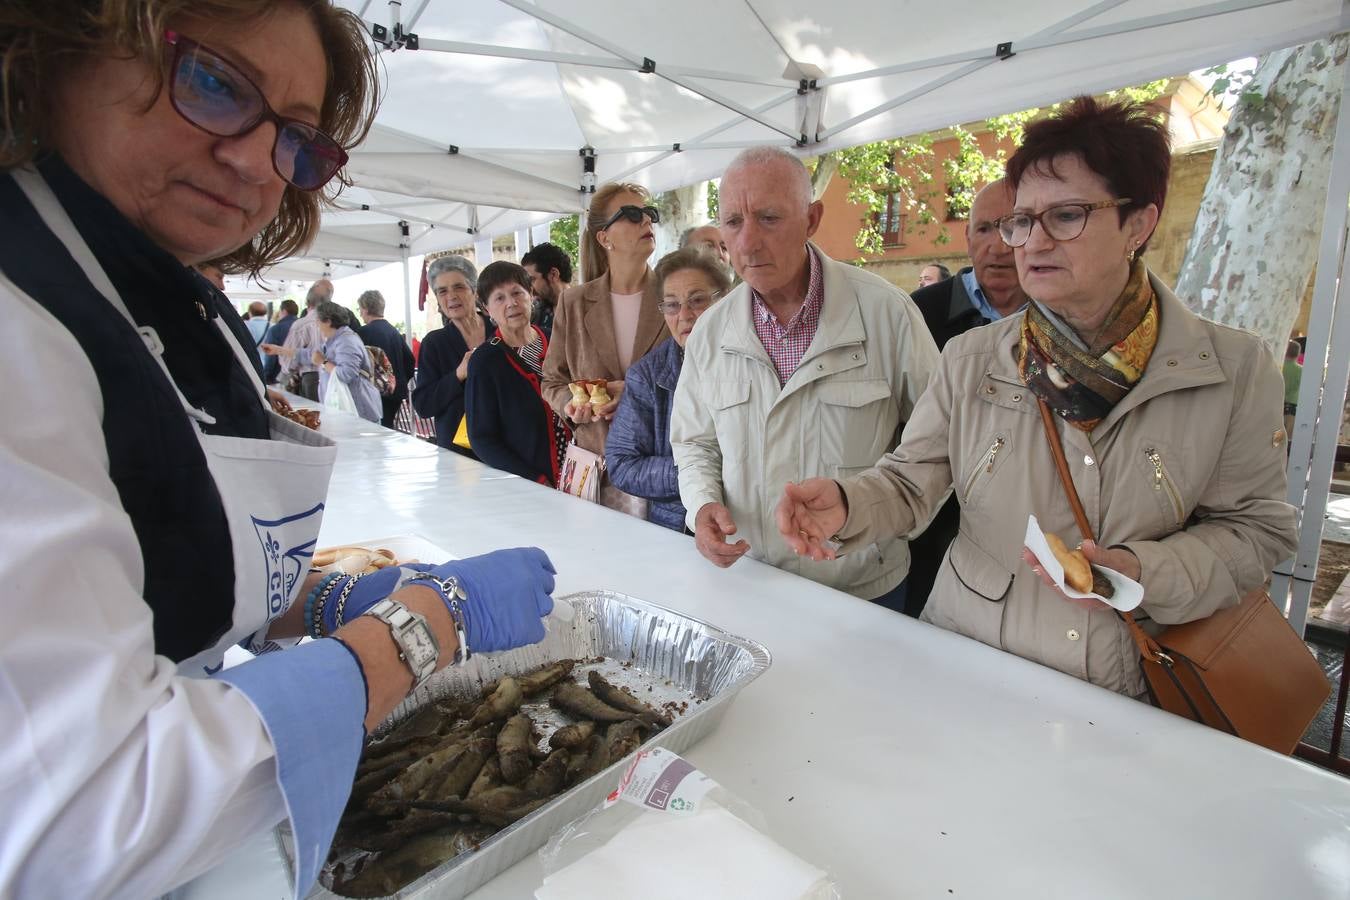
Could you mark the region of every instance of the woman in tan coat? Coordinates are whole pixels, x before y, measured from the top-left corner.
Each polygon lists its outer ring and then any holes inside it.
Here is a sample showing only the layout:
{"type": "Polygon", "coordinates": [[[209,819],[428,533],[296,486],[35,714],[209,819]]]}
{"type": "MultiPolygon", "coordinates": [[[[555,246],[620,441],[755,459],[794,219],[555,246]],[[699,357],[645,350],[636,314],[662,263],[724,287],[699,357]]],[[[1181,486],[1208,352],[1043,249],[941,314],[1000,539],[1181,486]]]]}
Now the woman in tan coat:
{"type": "Polygon", "coordinates": [[[644,188],[635,184],[611,183],[596,190],[588,215],[585,259],[587,282],[565,290],[555,314],[550,352],[544,362],[542,394],[553,409],[573,423],[576,444],[603,456],[608,428],[622,393],[626,369],[671,334],[658,308],[661,299],[648,261],[655,248],[653,224],[660,220],[644,188]],[[595,410],[588,404],[574,405],[568,385],[575,380],[606,380],[611,402],[595,410]]]}
{"type": "Polygon", "coordinates": [[[1028,127],[1024,144],[1008,163],[1008,179],[1017,192],[1014,211],[999,222],[1004,241],[1014,247],[1020,282],[1032,300],[1024,312],[963,335],[946,345],[939,370],[906,427],[901,445],[869,471],[840,482],[820,478],[787,487],[778,509],[778,528],[795,551],[820,559],[923,526],[953,488],[961,505],[961,531],[949,550],[923,619],[1118,692],[1139,697],[1145,690],[1135,646],[1118,614],[1100,602],[1070,600],[1051,585],[1022,543],[1029,514],[1073,545],[1079,535],[1050,453],[1038,408],[1041,399],[1052,409],[1076,487],[1100,544],[1084,543],[1087,558],[1142,582],[1146,593],[1136,616],[1148,628],[1203,618],[1263,584],[1271,567],[1295,549],[1294,511],[1285,501],[1281,373],[1258,337],[1195,317],[1139,260],[1163,206],[1170,158],[1165,128],[1143,107],[1078,99],[1057,117],[1028,127]]]}

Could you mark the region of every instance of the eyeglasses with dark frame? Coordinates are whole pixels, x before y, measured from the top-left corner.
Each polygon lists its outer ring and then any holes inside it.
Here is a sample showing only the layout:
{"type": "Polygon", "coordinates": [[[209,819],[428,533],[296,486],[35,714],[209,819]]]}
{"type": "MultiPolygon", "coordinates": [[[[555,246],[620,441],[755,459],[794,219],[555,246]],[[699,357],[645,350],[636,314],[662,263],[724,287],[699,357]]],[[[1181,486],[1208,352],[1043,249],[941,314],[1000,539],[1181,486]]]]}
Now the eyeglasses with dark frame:
{"type": "Polygon", "coordinates": [[[1081,236],[1086,226],[1087,219],[1092,211],[1123,206],[1133,202],[1129,197],[1090,203],[1070,203],[1053,205],[1038,213],[1015,212],[997,220],[999,232],[1005,244],[1014,248],[1023,246],[1027,241],[1035,224],[1039,223],[1048,236],[1057,241],[1069,241],[1081,236]]]}
{"type": "Polygon", "coordinates": [[[602,225],[596,230],[603,231],[622,218],[634,224],[640,224],[645,215],[653,224],[660,223],[660,213],[655,207],[651,206],[637,207],[639,206],[624,204],[602,225]]]}
{"type": "Polygon", "coordinates": [[[710,294],[694,293],[683,301],[672,299],[666,299],[658,302],[657,307],[664,316],[677,316],[685,307],[697,316],[705,311],[718,299],[723,295],[723,291],[715,291],[710,294]]]}
{"type": "Polygon", "coordinates": [[[278,114],[272,109],[255,83],[234,65],[214,51],[171,30],[165,30],[165,41],[174,48],[170,72],[169,97],[174,110],[193,126],[216,137],[237,137],[249,133],[265,122],[272,122],[277,128],[271,155],[274,171],[287,183],[303,191],[314,191],[323,187],[348,160],[348,155],[335,139],[308,123],[278,114]]]}

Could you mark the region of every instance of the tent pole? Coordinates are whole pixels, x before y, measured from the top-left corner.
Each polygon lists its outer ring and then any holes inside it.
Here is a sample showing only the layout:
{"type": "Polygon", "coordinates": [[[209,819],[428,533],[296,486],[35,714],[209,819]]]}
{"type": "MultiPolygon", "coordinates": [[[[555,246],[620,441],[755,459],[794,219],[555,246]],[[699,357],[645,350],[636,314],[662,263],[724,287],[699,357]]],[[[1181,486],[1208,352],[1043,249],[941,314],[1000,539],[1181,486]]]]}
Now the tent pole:
{"type": "MultiPolygon", "coordinates": [[[[1328,495],[1350,373],[1350,301],[1339,298],[1340,288],[1350,276],[1350,255],[1345,254],[1347,230],[1350,219],[1350,112],[1346,108],[1346,99],[1350,94],[1350,60],[1345,65],[1308,333],[1304,373],[1301,381],[1294,432],[1290,439],[1287,498],[1299,513],[1299,537],[1297,555],[1275,567],[1272,583],[1272,599],[1283,609],[1287,598],[1289,622],[1301,636],[1305,628],[1312,589],[1315,583],[1328,495]]],[[[1276,348],[1276,358],[1283,359],[1283,348],[1276,348]]]]}
{"type": "Polygon", "coordinates": [[[404,295],[405,328],[404,333],[405,341],[411,349],[413,334],[412,301],[412,290],[409,283],[410,269],[410,250],[409,227],[407,221],[400,221],[401,237],[400,245],[402,260],[404,295]]]}

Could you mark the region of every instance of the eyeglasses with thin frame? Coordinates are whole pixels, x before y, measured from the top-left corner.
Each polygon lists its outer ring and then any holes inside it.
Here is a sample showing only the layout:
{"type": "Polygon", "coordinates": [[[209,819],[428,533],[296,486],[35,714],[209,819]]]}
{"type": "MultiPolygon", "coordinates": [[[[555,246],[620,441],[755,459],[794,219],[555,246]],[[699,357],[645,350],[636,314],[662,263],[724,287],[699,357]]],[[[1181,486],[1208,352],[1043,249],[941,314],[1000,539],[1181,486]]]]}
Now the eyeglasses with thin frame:
{"type": "Polygon", "coordinates": [[[174,109],[188,122],[203,131],[217,137],[236,137],[249,133],[265,122],[272,122],[277,128],[271,155],[274,171],[287,183],[301,190],[314,191],[323,187],[348,160],[348,155],[335,139],[308,123],[276,114],[256,84],[235,66],[215,52],[171,30],[165,30],[165,41],[174,48],[169,81],[169,98],[174,109]]]}
{"type": "Polygon", "coordinates": [[[660,223],[660,213],[655,207],[651,206],[638,207],[638,206],[626,204],[620,207],[597,231],[605,230],[622,218],[634,224],[640,224],[645,215],[653,224],[660,223]]]}
{"type": "Polygon", "coordinates": [[[1039,222],[1046,235],[1057,241],[1068,241],[1076,239],[1083,233],[1090,213],[1096,210],[1120,207],[1133,202],[1129,197],[1090,203],[1070,203],[1053,205],[1038,213],[1016,212],[997,220],[999,232],[1005,244],[1014,248],[1023,246],[1029,238],[1034,225],[1039,222]]]}
{"type": "Polygon", "coordinates": [[[691,294],[683,301],[672,299],[666,299],[658,302],[658,308],[663,315],[672,317],[679,315],[682,310],[687,308],[691,312],[698,315],[705,311],[718,299],[722,296],[722,291],[715,291],[710,294],[699,292],[691,294]]]}

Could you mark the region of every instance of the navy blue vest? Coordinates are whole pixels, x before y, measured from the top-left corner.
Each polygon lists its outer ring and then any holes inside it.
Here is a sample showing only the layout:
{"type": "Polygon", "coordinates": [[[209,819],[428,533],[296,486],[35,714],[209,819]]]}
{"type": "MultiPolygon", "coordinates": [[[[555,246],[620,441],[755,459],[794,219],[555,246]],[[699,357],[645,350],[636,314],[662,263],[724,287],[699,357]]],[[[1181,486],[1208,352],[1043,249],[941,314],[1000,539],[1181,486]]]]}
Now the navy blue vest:
{"type": "MultiPolygon", "coordinates": [[[[234,604],[234,579],[231,542],[222,504],[193,428],[174,389],[130,323],[92,286],[63,244],[50,232],[12,178],[0,173],[0,270],[21,290],[52,314],[76,339],[95,372],[102,395],[104,414],[101,424],[109,461],[109,473],[137,536],[144,563],[144,599],[154,613],[155,652],[179,662],[214,644],[231,626],[234,604]]],[[[97,249],[90,228],[125,228],[133,242],[147,245],[138,264],[161,268],[171,283],[199,292],[176,300],[214,312],[220,311],[205,282],[156,248],[85,185],[77,184],[106,208],[84,202],[74,209],[67,196],[61,197],[82,235],[97,249]]],[[[41,166],[46,174],[56,165],[66,180],[75,177],[57,161],[41,166]]],[[[145,309],[146,299],[142,296],[130,310],[145,309]]],[[[125,286],[113,277],[114,285],[125,297],[125,286]]],[[[90,623],[71,623],[72,630],[90,627],[90,623]]],[[[62,397],[50,396],[49,403],[61,404],[62,397]]],[[[5,423],[5,428],[21,428],[23,423],[5,423]]]]}

